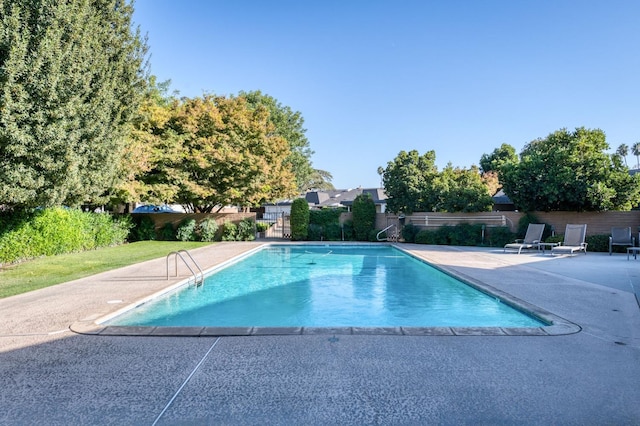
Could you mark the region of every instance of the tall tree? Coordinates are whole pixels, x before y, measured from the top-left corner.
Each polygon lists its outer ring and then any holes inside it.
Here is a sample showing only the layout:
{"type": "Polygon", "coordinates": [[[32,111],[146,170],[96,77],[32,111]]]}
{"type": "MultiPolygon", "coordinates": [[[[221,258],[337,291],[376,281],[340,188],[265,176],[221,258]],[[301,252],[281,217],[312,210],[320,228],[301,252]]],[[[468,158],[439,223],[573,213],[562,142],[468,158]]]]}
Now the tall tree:
{"type": "Polygon", "coordinates": [[[503,165],[509,162],[518,162],[518,157],[515,148],[508,144],[503,143],[500,147],[495,149],[491,154],[482,154],[480,161],[480,167],[483,173],[491,172],[492,171],[499,172],[502,166],[503,165]]]}
{"type": "Polygon", "coordinates": [[[154,144],[153,157],[148,171],[140,178],[146,186],[159,194],[185,206],[189,211],[208,212],[230,205],[246,207],[258,205],[266,201],[295,194],[295,180],[286,160],[290,152],[286,140],[277,135],[268,119],[269,113],[265,107],[250,107],[244,97],[230,98],[207,95],[201,98],[185,99],[169,103],[167,111],[170,117],[159,116],[152,125],[154,134],[158,136],[148,139],[154,144]]]}
{"type": "Polygon", "coordinates": [[[375,229],[376,213],[376,209],[375,204],[370,194],[364,193],[359,195],[354,199],[352,207],[352,215],[354,231],[356,240],[361,241],[367,241],[369,237],[369,233],[375,229]]]}
{"type": "Polygon", "coordinates": [[[291,232],[291,239],[295,241],[306,240],[308,236],[308,231],[310,214],[308,202],[303,198],[297,198],[292,202],[290,220],[291,232]]]}
{"type": "Polygon", "coordinates": [[[333,178],[331,173],[327,171],[316,169],[315,168],[309,178],[308,182],[304,189],[307,190],[335,190],[334,186],[331,182],[332,178],[333,178]]]}
{"type": "Polygon", "coordinates": [[[289,146],[290,154],[285,160],[295,177],[297,187],[299,192],[309,189],[309,184],[315,176],[310,158],[313,153],[308,140],[305,134],[307,130],[303,127],[304,121],[301,113],[281,104],[274,98],[259,91],[252,91],[250,92],[240,92],[239,96],[245,98],[250,106],[254,108],[260,106],[264,107],[269,111],[268,120],[273,126],[273,133],[278,136],[284,138],[287,142],[289,146]]]}
{"type": "Polygon", "coordinates": [[[175,184],[168,182],[166,178],[173,161],[180,156],[179,150],[182,145],[182,137],[174,132],[167,124],[171,118],[175,118],[179,105],[179,100],[169,94],[170,80],[158,84],[156,76],[150,76],[144,96],[139,108],[132,121],[132,128],[125,149],[124,160],[121,164],[120,176],[123,178],[114,191],[114,203],[129,203],[141,201],[150,202],[155,204],[175,202],[179,188],[175,184]]]}
{"type": "Polygon", "coordinates": [[[628,145],[624,144],[622,144],[617,148],[616,153],[619,157],[623,159],[625,166],[628,167],[627,161],[626,158],[629,153],[629,149],[628,145]]]}
{"type": "Polygon", "coordinates": [[[401,151],[393,161],[388,162],[386,168],[379,167],[378,171],[381,175],[384,188],[387,195],[387,209],[391,212],[396,213],[401,212],[409,214],[415,211],[430,211],[436,206],[437,202],[434,198],[425,198],[425,188],[429,188],[437,175],[437,168],[435,164],[435,152],[431,150],[421,156],[417,150],[408,151],[401,151]]]}
{"type": "Polygon", "coordinates": [[[473,167],[469,169],[454,168],[450,163],[439,174],[435,181],[432,191],[436,192],[438,199],[437,210],[443,212],[473,212],[490,211],[493,203],[488,187],[482,180],[481,176],[477,167],[473,167]]]}
{"type": "Polygon", "coordinates": [[[632,152],[635,157],[636,155],[636,167],[634,168],[640,168],[640,142],[636,142],[636,143],[632,145],[632,152]]]}
{"type": "Polygon", "coordinates": [[[378,172],[382,177],[384,189],[388,197],[387,202],[387,210],[395,213],[402,212],[408,214],[418,211],[467,212],[486,211],[491,209],[492,201],[489,192],[489,187],[484,183],[477,167],[466,169],[455,168],[450,164],[440,173],[435,165],[435,151],[429,151],[421,156],[414,150],[409,152],[401,151],[393,161],[388,163],[386,168],[379,167],[378,172]]]}
{"type": "Polygon", "coordinates": [[[605,152],[609,148],[603,131],[578,128],[572,132],[562,129],[551,134],[544,138],[533,141],[526,145],[520,155],[520,162],[507,164],[502,170],[502,177],[505,192],[519,209],[525,211],[581,211],[628,210],[640,203],[640,181],[637,176],[630,176],[626,167],[605,152]]]}
{"type": "Polygon", "coordinates": [[[77,205],[83,202],[99,202],[117,180],[130,119],[136,110],[143,91],[145,77],[144,62],[146,43],[137,31],[131,31],[132,4],[124,0],[88,0],[66,1],[44,0],[2,0],[0,7],[0,204],[19,206],[77,205]]]}

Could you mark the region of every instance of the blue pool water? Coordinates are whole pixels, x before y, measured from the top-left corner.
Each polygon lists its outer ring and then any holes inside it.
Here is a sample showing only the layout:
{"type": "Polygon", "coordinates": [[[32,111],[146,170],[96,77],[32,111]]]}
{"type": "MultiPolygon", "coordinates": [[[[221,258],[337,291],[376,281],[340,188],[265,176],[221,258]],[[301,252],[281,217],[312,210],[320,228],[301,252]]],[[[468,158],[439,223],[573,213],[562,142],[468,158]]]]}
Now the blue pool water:
{"type": "Polygon", "coordinates": [[[545,324],[470,286],[391,246],[329,246],[269,246],[244,259],[210,275],[202,286],[189,286],[144,304],[109,321],[108,325],[243,327],[247,326],[282,327],[288,326],[319,327],[351,326],[356,327],[407,327],[464,326],[537,327],[545,324]]]}

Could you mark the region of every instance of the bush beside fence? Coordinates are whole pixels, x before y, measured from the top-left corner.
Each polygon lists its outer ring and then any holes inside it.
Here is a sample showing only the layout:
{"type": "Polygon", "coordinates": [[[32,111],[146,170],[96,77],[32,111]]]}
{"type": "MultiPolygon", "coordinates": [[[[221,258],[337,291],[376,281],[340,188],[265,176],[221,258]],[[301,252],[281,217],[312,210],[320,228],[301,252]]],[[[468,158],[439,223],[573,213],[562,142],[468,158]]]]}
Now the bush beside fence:
{"type": "Polygon", "coordinates": [[[132,225],[128,216],[112,216],[106,213],[86,213],[79,210],[59,208],[50,208],[21,214],[5,213],[0,217],[0,264],[14,263],[37,257],[90,250],[124,243],[129,235],[129,231],[132,225]]]}

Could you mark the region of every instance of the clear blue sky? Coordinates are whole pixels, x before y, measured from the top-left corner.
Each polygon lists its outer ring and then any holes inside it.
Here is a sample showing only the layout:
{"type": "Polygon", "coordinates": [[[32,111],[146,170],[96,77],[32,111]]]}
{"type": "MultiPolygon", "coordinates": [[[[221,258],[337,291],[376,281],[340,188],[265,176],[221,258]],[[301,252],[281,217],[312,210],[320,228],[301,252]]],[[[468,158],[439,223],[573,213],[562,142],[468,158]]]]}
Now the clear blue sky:
{"type": "MultiPolygon", "coordinates": [[[[313,167],[331,172],[336,188],[373,187],[381,185],[377,168],[394,159],[401,150],[435,151],[439,169],[448,163],[467,168],[505,142],[520,151],[525,144],[561,128],[602,128],[613,151],[622,143],[630,145],[640,140],[640,1],[544,0],[191,0],[136,0],[134,19],[149,40],[151,72],[161,81],[170,79],[181,96],[193,97],[208,93],[225,95],[257,89],[277,99],[280,103],[302,113],[311,147],[313,167]]],[[[631,155],[628,164],[636,164],[631,155]]]]}

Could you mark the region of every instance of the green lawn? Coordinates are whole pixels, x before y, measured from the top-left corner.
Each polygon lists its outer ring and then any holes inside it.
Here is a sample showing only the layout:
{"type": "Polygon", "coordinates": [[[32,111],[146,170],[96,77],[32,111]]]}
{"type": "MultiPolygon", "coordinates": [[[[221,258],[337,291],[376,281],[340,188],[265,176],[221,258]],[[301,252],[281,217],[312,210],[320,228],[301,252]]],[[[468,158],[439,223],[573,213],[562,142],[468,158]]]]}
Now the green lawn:
{"type": "Polygon", "coordinates": [[[198,242],[142,241],[115,247],[105,248],[86,252],[45,257],[10,266],[0,269],[0,298],[11,296],[77,279],[113,269],[165,256],[172,251],[184,249],[193,249],[211,244],[198,242]]]}

